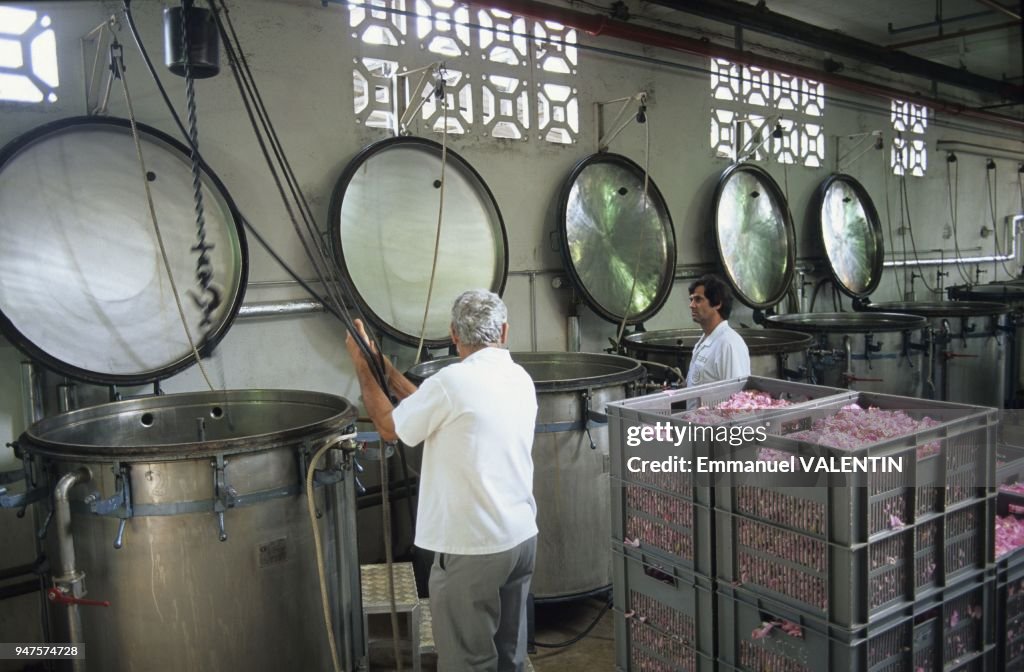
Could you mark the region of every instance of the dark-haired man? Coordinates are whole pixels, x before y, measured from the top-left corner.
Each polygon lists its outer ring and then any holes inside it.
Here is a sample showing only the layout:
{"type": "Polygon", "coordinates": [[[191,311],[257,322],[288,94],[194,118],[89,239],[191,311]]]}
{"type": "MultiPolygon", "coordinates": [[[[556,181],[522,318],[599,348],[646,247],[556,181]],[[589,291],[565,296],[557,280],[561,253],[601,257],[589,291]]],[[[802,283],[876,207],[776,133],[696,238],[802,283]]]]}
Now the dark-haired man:
{"type": "Polygon", "coordinates": [[[699,324],[703,333],[694,348],[687,376],[687,386],[691,386],[742,377],[750,376],[750,363],[748,347],[740,335],[732,329],[727,320],[732,308],[732,294],[727,284],[716,275],[706,275],[689,285],[689,306],[693,320],[699,324]]]}

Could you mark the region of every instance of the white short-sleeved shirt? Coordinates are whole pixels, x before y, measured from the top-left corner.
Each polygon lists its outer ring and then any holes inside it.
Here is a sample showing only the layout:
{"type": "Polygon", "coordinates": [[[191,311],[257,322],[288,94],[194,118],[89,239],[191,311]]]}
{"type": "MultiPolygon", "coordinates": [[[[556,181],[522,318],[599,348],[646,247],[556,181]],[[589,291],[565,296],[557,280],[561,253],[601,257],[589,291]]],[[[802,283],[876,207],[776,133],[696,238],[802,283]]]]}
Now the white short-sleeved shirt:
{"type": "Polygon", "coordinates": [[[397,435],[406,445],[424,444],[420,483],[415,544],[429,551],[466,555],[482,555],[508,550],[537,534],[533,479],[532,448],[537,411],[535,386],[526,371],[512,360],[509,351],[488,346],[437,372],[394,409],[393,418],[397,435]]]}
{"type": "Polygon", "coordinates": [[[696,342],[687,375],[687,386],[697,385],[743,377],[750,375],[750,361],[748,347],[742,338],[724,319],[710,334],[704,335],[696,342]]]}

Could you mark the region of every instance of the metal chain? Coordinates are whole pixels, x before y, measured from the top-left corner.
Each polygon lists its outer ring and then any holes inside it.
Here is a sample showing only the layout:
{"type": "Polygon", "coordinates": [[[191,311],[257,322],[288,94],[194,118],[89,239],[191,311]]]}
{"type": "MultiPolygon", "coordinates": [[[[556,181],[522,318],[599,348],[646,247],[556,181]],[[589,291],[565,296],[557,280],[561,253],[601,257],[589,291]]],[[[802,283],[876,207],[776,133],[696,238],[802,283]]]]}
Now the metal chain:
{"type": "Polygon", "coordinates": [[[204,312],[199,327],[207,330],[212,324],[211,314],[221,305],[221,292],[213,283],[214,270],[209,253],[216,245],[206,242],[205,221],[200,164],[198,152],[198,133],[194,84],[192,72],[190,42],[188,28],[188,20],[193,2],[189,0],[183,0],[181,16],[181,46],[183,54],[183,65],[186,88],[188,130],[190,139],[190,154],[197,243],[190,249],[198,254],[196,269],[196,279],[201,289],[201,293],[196,293],[192,288],[187,291],[193,302],[204,312]]]}

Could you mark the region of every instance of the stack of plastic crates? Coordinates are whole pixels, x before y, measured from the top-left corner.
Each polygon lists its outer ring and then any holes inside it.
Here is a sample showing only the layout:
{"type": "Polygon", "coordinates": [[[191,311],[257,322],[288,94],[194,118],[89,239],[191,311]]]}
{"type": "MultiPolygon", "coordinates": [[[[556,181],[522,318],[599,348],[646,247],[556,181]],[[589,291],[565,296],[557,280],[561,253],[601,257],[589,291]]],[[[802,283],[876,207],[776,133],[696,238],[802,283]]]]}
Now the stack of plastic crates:
{"type": "Polygon", "coordinates": [[[755,478],[732,474],[718,480],[714,489],[719,670],[810,672],[814,670],[880,672],[996,669],[995,624],[996,581],[993,558],[996,411],[987,408],[858,392],[851,400],[772,415],[765,440],[718,452],[736,461],[789,463],[797,473],[755,478]],[[841,449],[844,433],[860,431],[874,422],[897,423],[903,433],[841,449]],[[860,409],[845,408],[852,400],[860,409]]]}
{"type": "Polygon", "coordinates": [[[672,390],[608,405],[611,453],[612,515],[617,668],[639,672],[703,672],[715,669],[716,624],[713,493],[710,481],[696,478],[692,471],[653,471],[649,466],[655,462],[689,460],[712,456],[716,450],[715,432],[666,435],[671,428],[708,427],[737,431],[763,423],[769,415],[852,397],[849,391],[764,378],[752,377],[680,390],[672,390]],[[740,391],[764,393],[793,404],[784,409],[706,412],[697,409],[715,409],[740,391]],[[660,441],[654,433],[661,427],[660,441]],[[646,461],[647,469],[637,470],[646,461]]]}
{"type": "MultiPolygon", "coordinates": [[[[999,668],[1008,672],[1024,672],[1024,546],[1006,552],[996,558],[999,668]]],[[[1024,520],[1024,493],[1020,493],[1020,487],[1007,487],[1024,482],[1024,447],[1009,445],[1001,445],[997,453],[997,483],[1000,488],[997,501],[997,515],[1007,524],[1019,524],[1013,519],[1024,520]]]]}

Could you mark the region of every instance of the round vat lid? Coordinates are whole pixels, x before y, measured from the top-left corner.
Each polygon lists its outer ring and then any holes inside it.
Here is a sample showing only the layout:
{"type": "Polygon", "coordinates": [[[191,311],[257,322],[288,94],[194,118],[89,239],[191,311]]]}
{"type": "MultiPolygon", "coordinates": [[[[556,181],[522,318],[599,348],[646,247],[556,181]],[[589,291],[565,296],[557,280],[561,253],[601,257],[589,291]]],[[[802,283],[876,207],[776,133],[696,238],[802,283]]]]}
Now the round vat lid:
{"type": "Polygon", "coordinates": [[[752,308],[763,309],[775,305],[784,297],[792,282],[795,263],[795,236],[793,224],[783,193],[771,176],[755,165],[741,163],[728,168],[720,178],[714,197],[714,226],[720,257],[728,279],[740,301],[752,308]]]}
{"type": "MultiPolygon", "coordinates": [[[[376,326],[395,339],[414,346],[419,343],[432,271],[441,191],[442,145],[416,136],[387,139],[367,147],[348,164],[335,188],[330,209],[330,227],[335,250],[343,275],[351,282],[362,311],[376,326]]],[[[479,174],[460,156],[448,148],[445,162],[443,215],[436,270],[424,335],[426,347],[449,346],[450,311],[454,299],[465,290],[485,288],[500,294],[504,288],[508,271],[507,238],[504,224],[495,199],[479,174]]]]}
{"type": "Polygon", "coordinates": [[[1024,302],[1024,285],[1017,283],[997,283],[992,284],[969,286],[964,285],[948,287],[947,291],[949,298],[957,301],[964,300],[990,301],[1010,303],[1019,303],[1024,302]]]}
{"type": "MultiPolygon", "coordinates": [[[[171,289],[151,218],[129,121],[113,118],[79,117],[44,125],[22,136],[0,150],[0,328],[10,341],[49,367],[71,377],[101,384],[141,384],[163,379],[191,365],[194,360],[171,289]]],[[[196,229],[190,161],[185,147],[162,132],[138,124],[148,180],[162,236],[189,329],[201,355],[210,351],[227,331],[242,301],[247,275],[247,248],[237,212],[226,189],[208,168],[202,172],[206,239],[219,305],[210,315],[210,325],[200,327],[204,312],[190,295],[202,296],[197,280],[196,229]]]]}
{"type": "Polygon", "coordinates": [[[667,205],[653,180],[648,177],[645,197],[643,169],[626,157],[607,153],[591,155],[575,166],[560,193],[559,210],[562,256],[573,282],[587,304],[604,319],[618,323],[625,317],[627,323],[634,324],[650,318],[664,305],[672,288],[676,259],[675,233],[667,205]]]}
{"type": "MultiPolygon", "coordinates": [[[[642,377],[646,371],[640,363],[630,358],[615,355],[586,353],[542,352],[511,353],[513,361],[522,366],[532,378],[538,393],[609,386],[635,381],[642,377]]],[[[417,364],[405,374],[413,381],[419,383],[443,368],[458,361],[458,357],[446,357],[417,364]]]]}
{"type": "MultiPolygon", "coordinates": [[[[633,334],[624,339],[623,344],[627,351],[639,354],[652,353],[680,353],[689,355],[702,334],[700,329],[672,329],[633,334]]],[[[753,356],[770,354],[795,352],[807,349],[812,344],[813,338],[808,334],[778,329],[741,328],[735,330],[748,346],[749,354],[753,356]]]]}
{"type": "Polygon", "coordinates": [[[970,301],[953,301],[949,302],[888,302],[868,304],[861,306],[861,310],[872,312],[903,313],[921,316],[927,318],[937,318],[952,317],[956,318],[990,316],[1008,313],[1010,309],[1008,305],[994,302],[970,301]]]}
{"type": "Polygon", "coordinates": [[[819,223],[819,231],[834,279],[841,290],[849,296],[862,298],[870,294],[880,283],[883,267],[884,251],[880,220],[872,200],[862,185],[849,175],[836,174],[829,177],[818,188],[814,201],[819,223]]]}
{"type": "Polygon", "coordinates": [[[95,406],[46,418],[31,426],[19,439],[19,444],[33,452],[51,456],[85,461],[129,459],[162,461],[188,459],[216,454],[248,453],[272,449],[336,434],[357,420],[357,408],[344,398],[316,392],[260,389],[203,392],[155,396],[95,406]]]}
{"type": "Polygon", "coordinates": [[[858,333],[903,331],[927,328],[927,320],[922,316],[892,313],[834,313],[811,313],[776,315],[767,317],[767,321],[777,327],[808,333],[858,333]]]}

